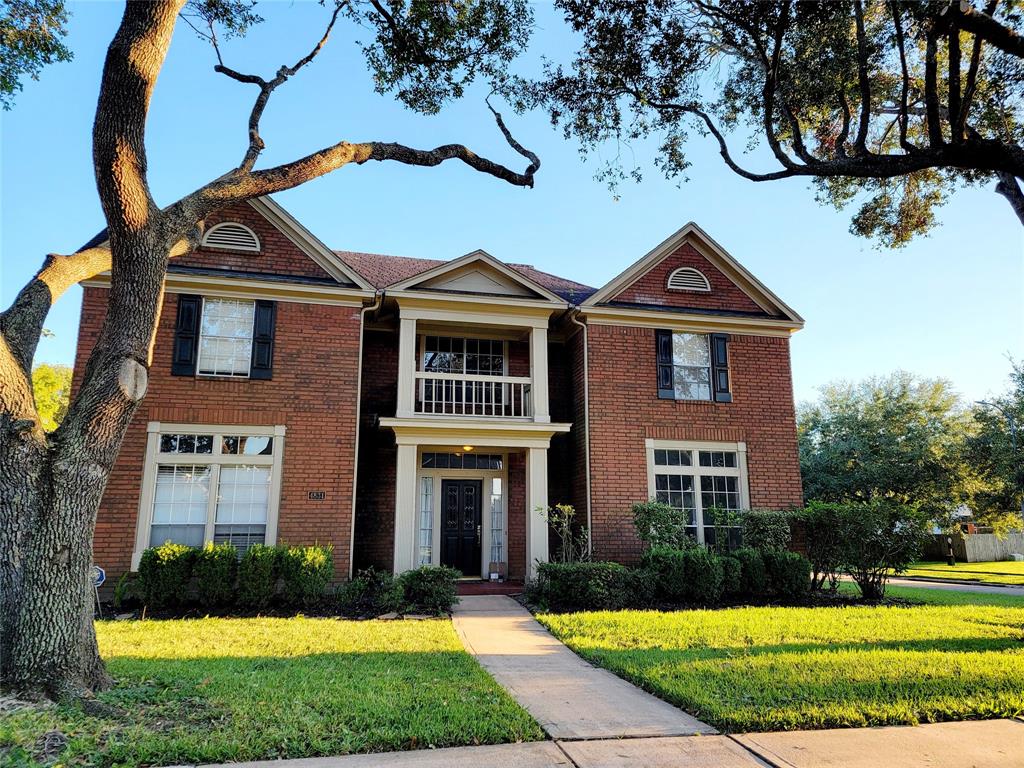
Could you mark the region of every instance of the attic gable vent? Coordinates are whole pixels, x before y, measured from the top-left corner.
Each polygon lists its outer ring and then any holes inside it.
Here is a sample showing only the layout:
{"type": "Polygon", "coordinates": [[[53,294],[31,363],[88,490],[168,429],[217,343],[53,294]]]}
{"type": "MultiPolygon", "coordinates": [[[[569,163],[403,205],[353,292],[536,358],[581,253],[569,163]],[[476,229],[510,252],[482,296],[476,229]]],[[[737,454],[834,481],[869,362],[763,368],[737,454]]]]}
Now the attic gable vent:
{"type": "Polygon", "coordinates": [[[669,276],[667,282],[667,288],[671,290],[709,292],[711,289],[710,284],[706,276],[698,270],[693,268],[685,267],[674,270],[669,276]]]}
{"type": "Polygon", "coordinates": [[[259,238],[250,228],[235,222],[224,222],[211,227],[204,235],[202,242],[203,247],[253,252],[257,253],[261,250],[259,238]]]}

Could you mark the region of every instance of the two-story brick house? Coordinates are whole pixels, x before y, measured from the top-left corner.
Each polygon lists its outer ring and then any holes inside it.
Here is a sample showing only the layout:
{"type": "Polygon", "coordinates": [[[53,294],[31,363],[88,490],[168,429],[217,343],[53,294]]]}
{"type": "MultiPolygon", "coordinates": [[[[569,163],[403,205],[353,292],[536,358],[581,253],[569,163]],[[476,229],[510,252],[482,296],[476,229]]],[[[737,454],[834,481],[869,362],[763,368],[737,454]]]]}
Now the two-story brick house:
{"type": "MultiPolygon", "coordinates": [[[[243,549],[254,542],[331,543],[340,578],[368,564],[402,571],[420,564],[451,564],[470,577],[527,578],[532,565],[549,557],[549,532],[540,510],[556,502],[571,502],[588,523],[595,557],[630,562],[641,551],[631,523],[631,503],[653,497],[686,511],[698,540],[713,538],[704,509],[799,506],[801,499],[788,340],[803,320],[696,226],[689,223],[599,290],[477,251],[448,262],[331,250],[273,201],[262,199],[223,211],[209,223],[200,249],[171,263],[153,355],[148,394],[131,426],[107,488],[97,523],[95,560],[115,575],[137,566],[142,550],[169,539],[190,544],[226,540],[243,549]]],[[[75,374],[80,376],[104,315],[109,276],[86,280],[75,374]]]]}

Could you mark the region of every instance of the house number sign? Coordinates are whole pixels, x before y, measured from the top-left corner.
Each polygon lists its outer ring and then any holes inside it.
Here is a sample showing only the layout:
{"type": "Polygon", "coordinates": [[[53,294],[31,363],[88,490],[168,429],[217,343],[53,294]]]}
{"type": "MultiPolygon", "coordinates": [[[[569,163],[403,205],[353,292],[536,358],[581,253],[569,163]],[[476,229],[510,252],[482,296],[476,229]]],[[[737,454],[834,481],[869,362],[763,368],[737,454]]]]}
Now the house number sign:
{"type": "Polygon", "coordinates": [[[319,491],[308,491],[308,500],[313,501],[324,501],[326,497],[326,492],[321,490],[319,491]]]}

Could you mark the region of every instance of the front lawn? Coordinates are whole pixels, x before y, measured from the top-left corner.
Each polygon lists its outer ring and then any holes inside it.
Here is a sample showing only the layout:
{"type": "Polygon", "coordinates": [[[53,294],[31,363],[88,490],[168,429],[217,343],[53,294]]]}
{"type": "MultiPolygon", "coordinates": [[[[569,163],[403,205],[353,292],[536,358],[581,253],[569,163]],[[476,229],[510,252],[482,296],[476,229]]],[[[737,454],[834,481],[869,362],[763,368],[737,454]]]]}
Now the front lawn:
{"type": "Polygon", "coordinates": [[[902,576],[921,577],[949,580],[971,580],[986,583],[998,583],[1024,585],[1024,561],[1006,561],[967,563],[958,563],[954,566],[949,566],[946,562],[932,561],[921,561],[913,564],[902,576]]]}
{"type": "Polygon", "coordinates": [[[119,685],[99,698],[113,710],[98,717],[69,706],[22,710],[0,717],[0,764],[33,765],[58,756],[41,754],[42,734],[55,729],[70,739],[57,761],[65,765],[129,766],[257,760],[543,739],[541,728],[464,651],[449,620],[362,622],[297,617],[276,618],[97,622],[100,649],[119,685]]]}
{"type": "MultiPolygon", "coordinates": [[[[945,592],[932,599],[951,604],[904,607],[754,607],[670,612],[621,611],[539,616],[540,621],[581,656],[629,680],[723,730],[737,732],[917,723],[930,721],[1019,716],[1024,713],[1024,602],[1020,598],[945,592]]],[[[913,599],[913,593],[937,591],[889,589],[888,595],[913,599]]]]}

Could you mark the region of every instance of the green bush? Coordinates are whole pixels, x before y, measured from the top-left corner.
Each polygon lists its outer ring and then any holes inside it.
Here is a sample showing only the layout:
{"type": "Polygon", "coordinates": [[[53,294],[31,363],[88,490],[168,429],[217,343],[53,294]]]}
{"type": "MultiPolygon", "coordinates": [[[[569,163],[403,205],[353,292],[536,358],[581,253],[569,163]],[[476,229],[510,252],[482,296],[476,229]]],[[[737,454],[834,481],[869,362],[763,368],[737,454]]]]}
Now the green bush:
{"type": "Polygon", "coordinates": [[[633,504],[632,509],[634,526],[640,539],[650,548],[658,548],[662,547],[680,550],[697,547],[697,543],[693,536],[688,534],[686,528],[689,521],[687,514],[667,504],[652,500],[633,504]]]}
{"type": "Polygon", "coordinates": [[[238,551],[230,544],[214,544],[209,542],[196,553],[192,573],[196,580],[196,588],[199,601],[205,607],[221,606],[233,602],[238,564],[238,551]]]}
{"type": "Polygon", "coordinates": [[[407,610],[414,612],[435,615],[439,615],[450,612],[453,605],[458,601],[457,592],[457,583],[461,573],[455,569],[445,566],[423,566],[403,573],[398,578],[407,610]]]}
{"type": "Polygon", "coordinates": [[[798,553],[783,550],[775,549],[763,552],[762,556],[767,577],[769,590],[777,596],[787,600],[795,600],[805,595],[810,586],[811,563],[806,558],[798,553]]]}
{"type": "Polygon", "coordinates": [[[713,605],[720,601],[723,589],[723,567],[720,562],[721,558],[703,547],[681,550],[659,547],[645,552],[641,567],[651,573],[658,597],[667,601],[706,605],[713,605]]]}
{"type": "Polygon", "coordinates": [[[743,546],[762,551],[787,549],[791,540],[790,513],[776,510],[753,509],[745,512],[742,517],[742,528],[743,546]]]}
{"type": "Polygon", "coordinates": [[[275,596],[279,570],[279,547],[256,544],[249,547],[243,555],[238,566],[238,597],[241,604],[258,609],[265,608],[275,596]]]}
{"type": "Polygon", "coordinates": [[[159,609],[177,606],[186,602],[193,563],[197,549],[168,541],[160,546],[147,549],[142,553],[139,569],[140,590],[147,606],[154,609],[159,609]]]}
{"type": "Polygon", "coordinates": [[[642,575],[637,575],[635,571],[615,562],[584,562],[580,563],[541,563],[538,567],[538,576],[527,586],[527,600],[540,609],[562,612],[594,610],[615,610],[633,606],[648,598],[644,593],[637,594],[637,589],[649,584],[642,575]]]}
{"type": "Polygon", "coordinates": [[[739,561],[741,566],[740,585],[739,594],[752,596],[762,594],[767,591],[767,579],[763,557],[759,551],[751,548],[741,548],[732,552],[730,556],[739,561]]]}
{"type": "Polygon", "coordinates": [[[390,572],[370,568],[358,572],[355,577],[341,586],[338,592],[338,603],[340,612],[345,616],[357,618],[373,617],[392,612],[401,611],[403,602],[403,588],[390,572]]]}
{"type": "Polygon", "coordinates": [[[845,541],[843,521],[843,505],[811,501],[807,508],[799,512],[798,523],[802,527],[806,544],[807,556],[812,566],[811,589],[815,591],[827,587],[832,593],[837,590],[845,552],[845,541]]]}
{"type": "Polygon", "coordinates": [[[124,572],[115,586],[113,597],[113,607],[118,610],[131,608],[144,602],[144,596],[138,572],[124,572]]]}
{"type": "Polygon", "coordinates": [[[279,565],[283,588],[283,598],[290,607],[311,607],[317,605],[324,597],[333,577],[333,548],[329,546],[310,545],[308,546],[281,546],[279,556],[279,565]]]}
{"type": "Polygon", "coordinates": [[[719,562],[722,568],[722,590],[724,595],[732,596],[736,596],[742,593],[742,565],[740,560],[730,555],[721,556],[719,562]]]}

